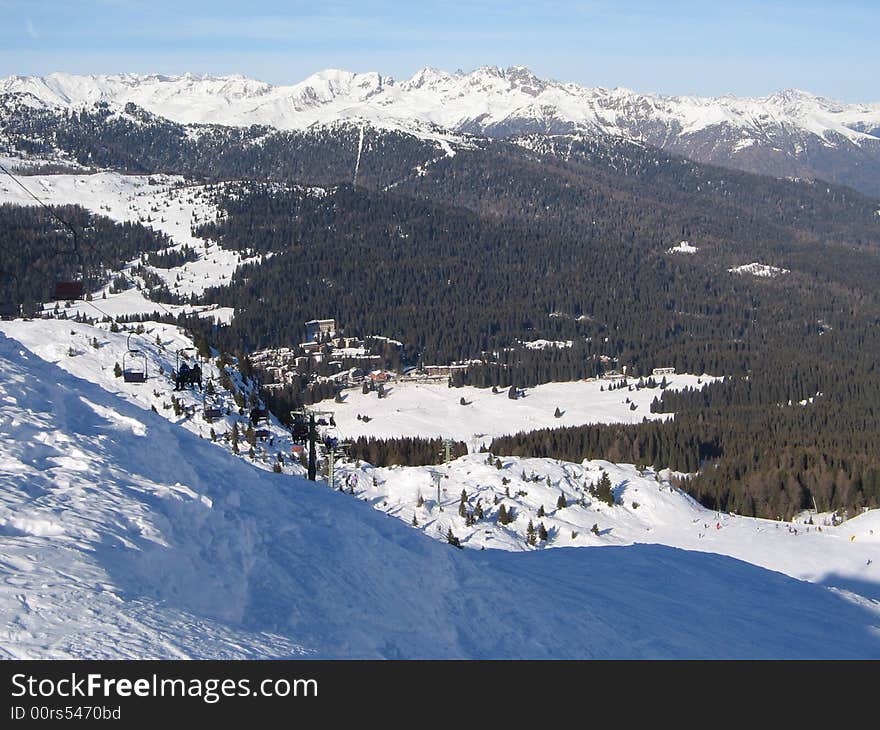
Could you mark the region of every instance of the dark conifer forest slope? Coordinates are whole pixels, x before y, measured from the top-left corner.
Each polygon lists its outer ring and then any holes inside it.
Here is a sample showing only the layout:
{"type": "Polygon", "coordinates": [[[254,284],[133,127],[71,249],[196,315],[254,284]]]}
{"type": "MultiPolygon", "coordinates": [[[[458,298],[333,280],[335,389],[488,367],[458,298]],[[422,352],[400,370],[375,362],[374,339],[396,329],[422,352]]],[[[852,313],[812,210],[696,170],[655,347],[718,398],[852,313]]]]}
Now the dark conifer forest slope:
{"type": "Polygon", "coordinates": [[[0,302],[12,302],[23,305],[25,314],[34,311],[36,302],[48,301],[52,295],[55,282],[80,278],[85,273],[92,285],[108,280],[129,261],[144,253],[157,251],[170,245],[168,237],[143,225],[134,223],[118,223],[74,205],[57,206],[49,209],[2,204],[0,208],[0,302]],[[59,217],[70,224],[78,233],[80,243],[75,242],[70,230],[60,222],[59,217]]]}
{"type": "MultiPolygon", "coordinates": [[[[573,459],[601,456],[702,473],[687,488],[707,504],[772,518],[817,503],[820,509],[880,505],[880,375],[876,364],[880,359],[880,202],[837,184],[772,179],[691,162],[654,148],[612,139],[563,136],[501,141],[470,138],[449,153],[433,141],[367,127],[358,164],[359,128],[344,124],[301,132],[204,127],[197,136],[170,122],[145,117],[140,123],[83,111],[38,143],[38,113],[18,132],[20,139],[64,149],[83,162],[133,171],[180,173],[212,180],[240,180],[216,201],[226,215],[195,231],[227,248],[265,253],[263,260],[240,268],[229,286],[207,290],[203,300],[236,308],[233,325],[215,330],[194,319],[190,327],[228,351],[297,343],[306,319],[334,316],[350,335],[386,335],[405,343],[404,363],[474,360],[458,382],[501,387],[586,377],[601,370],[600,354],[615,357],[637,376],[660,366],[730,376],[700,393],[666,394],[659,390],[655,410],[677,413],[670,423],[620,427],[592,427],[519,435],[493,444],[495,453],[543,454],[573,459]],[[766,279],[728,271],[754,261],[788,271],[766,279]],[[538,338],[573,341],[568,349],[526,350],[517,343],[538,338]],[[699,248],[693,255],[668,252],[683,239],[699,248]]],[[[30,297],[46,296],[35,284],[30,297]]]]}

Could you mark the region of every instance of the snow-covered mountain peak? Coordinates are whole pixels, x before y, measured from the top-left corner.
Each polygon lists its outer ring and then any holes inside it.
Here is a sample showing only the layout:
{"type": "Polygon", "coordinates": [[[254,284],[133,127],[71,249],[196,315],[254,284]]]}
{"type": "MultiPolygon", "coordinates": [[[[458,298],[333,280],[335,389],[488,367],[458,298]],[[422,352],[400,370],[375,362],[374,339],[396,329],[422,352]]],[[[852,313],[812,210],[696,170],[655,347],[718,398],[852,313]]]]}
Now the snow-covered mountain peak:
{"type": "Polygon", "coordinates": [[[77,108],[101,102],[123,106],[130,101],[156,114],[181,123],[264,124],[284,129],[301,129],[318,122],[357,117],[378,122],[428,122],[454,130],[506,135],[521,130],[538,120],[560,126],[641,138],[646,124],[666,135],[677,130],[689,134],[722,124],[749,130],[757,124],[784,125],[823,137],[831,131],[857,141],[880,124],[880,104],[846,104],[792,88],[761,98],[674,96],[639,93],[623,87],[608,89],[542,79],[525,66],[483,66],[471,71],[450,73],[427,65],[402,83],[376,72],[357,73],[340,69],[321,70],[298,83],[278,86],[239,75],[205,76],[189,73],[178,76],[123,74],[102,76],[55,73],[42,77],[13,76],[0,80],[0,91],[15,94],[30,94],[52,108],[77,108]]]}
{"type": "Polygon", "coordinates": [[[637,92],[621,86],[606,88],[541,78],[524,66],[486,66],[452,73],[427,65],[402,82],[380,73],[325,69],[291,85],[275,85],[238,75],[204,76],[189,73],[178,76],[123,74],[104,76],[80,76],[58,73],[42,77],[11,76],[0,80],[5,116],[40,107],[50,110],[87,109],[100,102],[119,112],[131,103],[154,115],[185,125],[210,124],[245,127],[259,125],[282,130],[301,130],[349,122],[415,134],[449,140],[452,133],[509,138],[530,134],[551,135],[574,133],[611,136],[653,146],[696,160],[779,177],[824,178],[876,195],[879,189],[872,170],[880,168],[880,103],[846,103],[792,88],[761,97],[666,95],[637,92]]]}
{"type": "MultiPolygon", "coordinates": [[[[358,73],[337,69],[328,69],[313,74],[301,82],[288,88],[294,94],[302,94],[322,103],[328,103],[339,97],[345,97],[350,101],[363,100],[381,90],[388,80],[376,72],[358,73]]],[[[277,91],[283,94],[285,87],[275,87],[277,91]]]]}
{"type": "Polygon", "coordinates": [[[417,71],[409,80],[400,83],[399,87],[406,89],[418,89],[435,87],[440,84],[445,84],[463,75],[462,73],[451,74],[431,66],[427,66],[417,71]]]}

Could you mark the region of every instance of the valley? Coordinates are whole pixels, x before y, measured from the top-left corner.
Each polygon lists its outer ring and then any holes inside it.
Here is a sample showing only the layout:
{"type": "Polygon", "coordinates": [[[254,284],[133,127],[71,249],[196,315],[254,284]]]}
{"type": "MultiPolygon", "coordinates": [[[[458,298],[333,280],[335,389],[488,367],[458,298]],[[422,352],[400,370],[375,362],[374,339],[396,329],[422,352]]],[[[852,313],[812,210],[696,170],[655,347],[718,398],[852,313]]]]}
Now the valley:
{"type": "Polygon", "coordinates": [[[449,73],[426,67],[407,80],[330,69],[292,85],[274,85],[239,76],[141,75],[10,77],[0,80],[0,426],[0,653],[9,658],[877,658],[880,620],[880,370],[880,186],[880,109],[790,90],[759,98],[668,96],[555,82],[518,66],[449,73]]]}

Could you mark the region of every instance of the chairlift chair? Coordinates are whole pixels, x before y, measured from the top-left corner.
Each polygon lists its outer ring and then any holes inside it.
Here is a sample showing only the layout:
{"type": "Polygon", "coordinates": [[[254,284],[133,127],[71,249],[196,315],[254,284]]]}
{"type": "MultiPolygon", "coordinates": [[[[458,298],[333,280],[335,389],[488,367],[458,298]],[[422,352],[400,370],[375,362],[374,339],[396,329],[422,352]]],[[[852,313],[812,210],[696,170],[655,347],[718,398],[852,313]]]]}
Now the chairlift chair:
{"type": "Polygon", "coordinates": [[[176,350],[176,359],[175,363],[176,367],[175,371],[179,373],[181,356],[183,353],[185,361],[188,357],[184,353],[191,351],[196,351],[196,347],[181,347],[176,350]]]}
{"type": "Polygon", "coordinates": [[[305,417],[301,414],[294,414],[294,418],[291,429],[292,435],[292,440],[296,443],[304,443],[308,440],[309,432],[309,424],[305,417]]]}
{"type": "Polygon", "coordinates": [[[77,300],[85,298],[86,289],[87,269],[80,252],[79,241],[79,235],[75,227],[67,221],[54,214],[52,215],[69,230],[73,237],[72,247],[69,251],[59,252],[62,256],[72,256],[76,259],[78,272],[72,279],[56,279],[54,286],[54,297],[55,301],[64,300],[77,300]]]}
{"type": "Polygon", "coordinates": [[[123,354],[123,361],[122,366],[124,382],[131,383],[144,383],[147,379],[147,358],[143,351],[131,347],[130,341],[133,333],[129,333],[127,340],[127,352],[123,354]]]}
{"type": "MultiPolygon", "coordinates": [[[[180,376],[180,367],[181,355],[183,355],[185,361],[188,357],[184,354],[190,351],[197,352],[196,347],[183,347],[177,349],[176,354],[174,377],[175,381],[178,381],[180,376]]],[[[201,386],[202,388],[201,379],[195,380],[190,376],[182,385],[191,384],[197,384],[201,390],[201,386]]]]}
{"type": "Polygon", "coordinates": [[[56,281],[54,287],[54,300],[58,301],[65,300],[78,300],[83,298],[85,289],[83,280],[75,280],[71,281],[56,281]]]}
{"type": "Polygon", "coordinates": [[[212,420],[223,417],[223,408],[220,405],[220,399],[216,394],[208,395],[208,388],[206,387],[203,392],[203,416],[205,420],[212,420]]]}

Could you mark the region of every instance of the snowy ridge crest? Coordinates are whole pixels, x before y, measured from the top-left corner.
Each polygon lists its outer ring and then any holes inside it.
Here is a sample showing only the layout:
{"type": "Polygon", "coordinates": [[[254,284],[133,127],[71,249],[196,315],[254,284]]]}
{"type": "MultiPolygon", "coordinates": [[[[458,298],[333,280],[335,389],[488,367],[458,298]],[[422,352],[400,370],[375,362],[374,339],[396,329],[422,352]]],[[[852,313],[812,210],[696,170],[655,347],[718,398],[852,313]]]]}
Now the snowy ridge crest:
{"type": "Polygon", "coordinates": [[[658,125],[669,134],[688,135],[724,125],[758,141],[772,129],[793,128],[833,145],[839,136],[857,144],[865,140],[880,140],[880,104],[846,104],[798,90],[785,90],[760,98],[673,96],[645,94],[622,88],[606,89],[539,78],[527,68],[485,66],[469,72],[451,73],[426,66],[404,82],[374,72],[360,73],[328,68],[292,85],[275,85],[238,75],[204,76],[187,73],[176,77],[156,74],[76,75],[58,72],[41,77],[13,76],[0,80],[0,93],[28,96],[52,109],[79,108],[102,102],[121,107],[131,102],[153,113],[183,124],[216,123],[233,126],[264,124],[280,129],[303,129],[313,124],[354,117],[378,124],[427,123],[453,130],[504,136],[524,131],[590,131],[642,139],[645,125],[658,125]]]}

